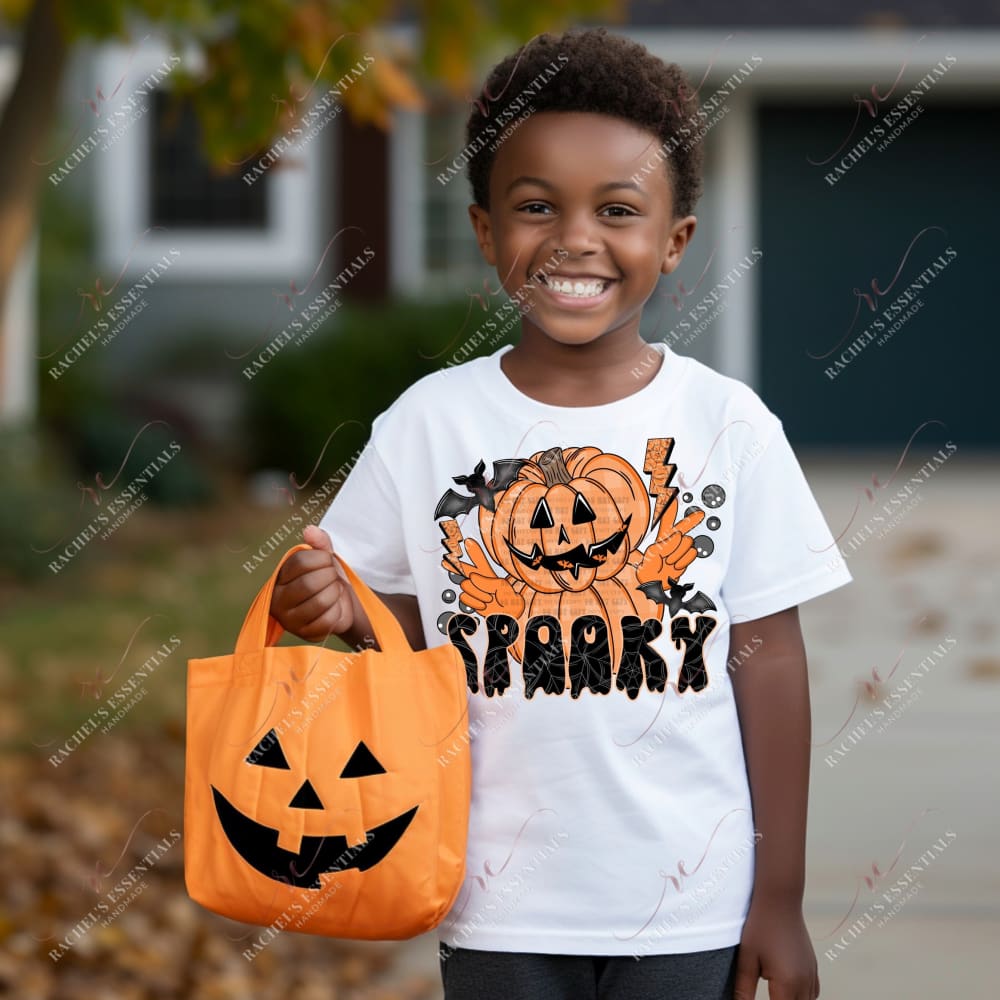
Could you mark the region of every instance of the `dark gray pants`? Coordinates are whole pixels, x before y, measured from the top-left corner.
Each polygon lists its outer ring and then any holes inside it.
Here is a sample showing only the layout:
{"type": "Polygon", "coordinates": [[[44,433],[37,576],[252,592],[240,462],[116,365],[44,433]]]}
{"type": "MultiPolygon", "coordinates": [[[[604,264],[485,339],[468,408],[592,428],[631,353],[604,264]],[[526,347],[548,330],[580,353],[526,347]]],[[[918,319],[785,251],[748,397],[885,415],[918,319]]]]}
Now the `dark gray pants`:
{"type": "Polygon", "coordinates": [[[450,947],[442,944],[438,950],[445,1000],[731,1000],[735,976],[737,946],[691,953],[641,956],[638,961],[631,956],[591,956],[489,951],[450,947]]]}

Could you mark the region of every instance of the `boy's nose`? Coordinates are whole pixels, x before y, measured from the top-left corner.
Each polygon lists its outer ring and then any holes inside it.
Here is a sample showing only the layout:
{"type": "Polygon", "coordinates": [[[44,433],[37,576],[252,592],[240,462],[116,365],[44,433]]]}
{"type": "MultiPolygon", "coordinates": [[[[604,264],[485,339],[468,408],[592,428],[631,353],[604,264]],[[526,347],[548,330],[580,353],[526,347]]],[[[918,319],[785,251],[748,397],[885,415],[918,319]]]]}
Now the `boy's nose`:
{"type": "Polygon", "coordinates": [[[565,216],[558,235],[559,241],[558,246],[567,252],[571,256],[584,256],[597,253],[601,245],[596,228],[599,222],[588,213],[580,212],[565,216]]]}

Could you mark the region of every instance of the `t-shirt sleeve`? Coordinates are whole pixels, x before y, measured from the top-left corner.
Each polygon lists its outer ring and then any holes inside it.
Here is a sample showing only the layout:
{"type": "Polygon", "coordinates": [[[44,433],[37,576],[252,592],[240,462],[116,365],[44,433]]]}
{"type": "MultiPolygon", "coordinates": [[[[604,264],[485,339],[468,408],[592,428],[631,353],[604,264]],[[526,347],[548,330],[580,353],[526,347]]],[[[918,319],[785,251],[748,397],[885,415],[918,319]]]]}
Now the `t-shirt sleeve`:
{"type": "Polygon", "coordinates": [[[853,580],[778,418],[774,417],[775,425],[760,455],[744,469],[735,485],[733,541],[730,562],[720,591],[731,619],[738,622],[749,621],[792,607],[853,580]]]}
{"type": "Polygon", "coordinates": [[[334,549],[371,588],[380,592],[416,595],[416,588],[406,550],[401,506],[397,488],[373,440],[369,440],[318,525],[330,536],[334,549]]]}

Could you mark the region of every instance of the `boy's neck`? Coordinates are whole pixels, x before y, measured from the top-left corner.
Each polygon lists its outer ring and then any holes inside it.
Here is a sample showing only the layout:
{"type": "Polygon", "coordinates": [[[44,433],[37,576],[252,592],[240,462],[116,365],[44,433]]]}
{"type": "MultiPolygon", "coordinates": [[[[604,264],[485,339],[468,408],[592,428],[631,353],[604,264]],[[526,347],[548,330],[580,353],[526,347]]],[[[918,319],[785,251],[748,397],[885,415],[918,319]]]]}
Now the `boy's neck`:
{"type": "Polygon", "coordinates": [[[626,338],[615,338],[615,334],[608,334],[586,344],[569,345],[558,342],[543,334],[526,335],[522,332],[521,340],[499,358],[502,374],[522,393],[545,404],[565,407],[602,405],[620,400],[639,391],[657,376],[664,359],[659,350],[633,332],[626,338]]]}

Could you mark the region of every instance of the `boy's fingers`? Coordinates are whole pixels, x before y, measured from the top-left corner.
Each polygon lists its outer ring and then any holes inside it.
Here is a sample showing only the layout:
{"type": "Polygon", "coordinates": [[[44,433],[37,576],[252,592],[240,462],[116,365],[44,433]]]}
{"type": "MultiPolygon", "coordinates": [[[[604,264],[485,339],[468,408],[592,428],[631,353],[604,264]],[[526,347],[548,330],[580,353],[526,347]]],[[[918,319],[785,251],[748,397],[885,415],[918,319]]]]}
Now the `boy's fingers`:
{"type": "Polygon", "coordinates": [[[737,952],[737,967],[734,985],[733,1000],[754,1000],[756,992],[760,969],[756,956],[748,953],[748,951],[742,943],[737,952]]]}
{"type": "Polygon", "coordinates": [[[744,971],[738,971],[734,987],[733,1000],[754,1000],[756,993],[756,989],[758,978],[756,974],[752,974],[744,971]]]}
{"type": "Polygon", "coordinates": [[[315,549],[329,552],[333,552],[332,542],[327,532],[315,525],[307,525],[303,531],[303,541],[315,549]]]}
{"type": "Polygon", "coordinates": [[[337,581],[295,609],[294,613],[296,617],[304,623],[303,630],[313,633],[320,631],[328,632],[332,624],[338,624],[342,617],[337,606],[343,594],[341,581],[337,581]]]}
{"type": "Polygon", "coordinates": [[[282,565],[276,580],[277,585],[285,585],[299,578],[305,574],[324,568],[330,568],[332,564],[331,550],[312,549],[307,551],[303,550],[294,554],[282,565]]]}
{"type": "Polygon", "coordinates": [[[768,982],[768,992],[769,1000],[813,1000],[810,989],[808,997],[795,983],[773,979],[768,982]]]}
{"type": "Polygon", "coordinates": [[[332,566],[327,566],[322,569],[300,577],[276,591],[278,604],[287,610],[288,614],[298,618],[305,613],[304,609],[310,606],[322,594],[326,592],[332,587],[340,588],[346,585],[332,566]]]}
{"type": "Polygon", "coordinates": [[[327,564],[297,576],[286,583],[279,582],[275,588],[275,592],[282,604],[292,609],[315,595],[340,578],[332,565],[327,564]]]}

